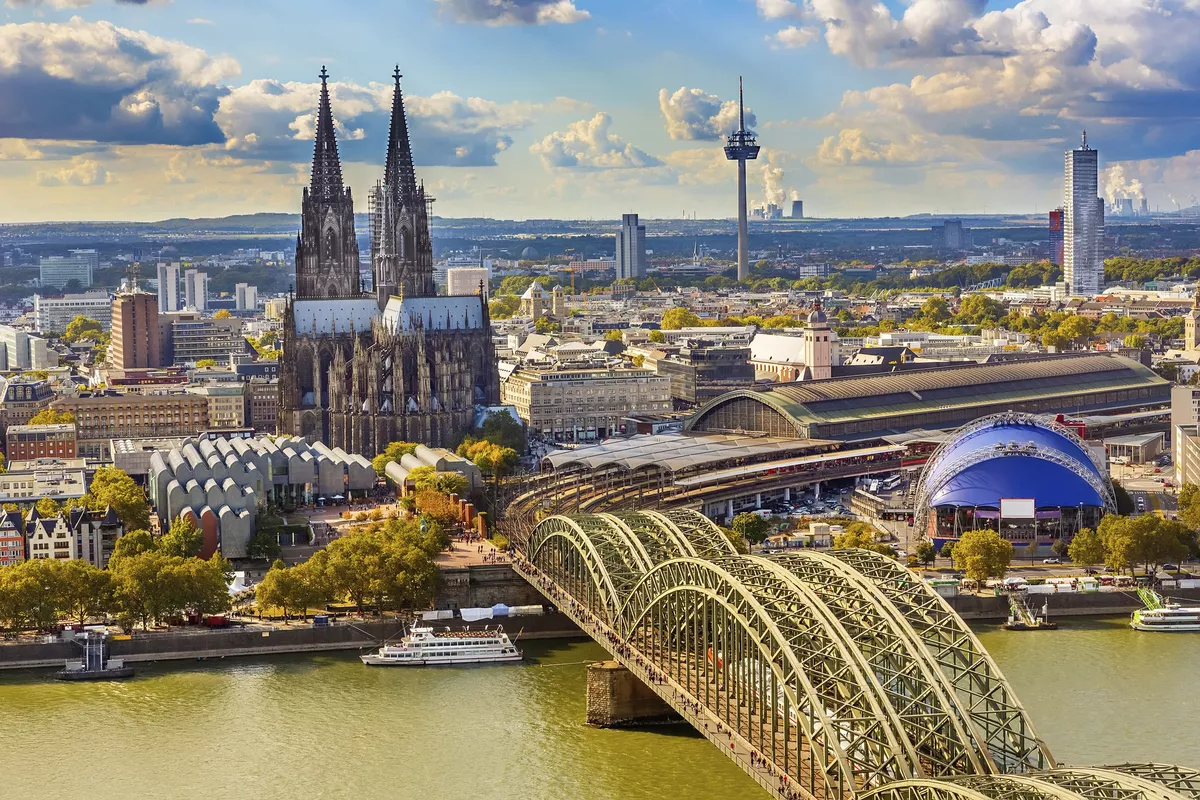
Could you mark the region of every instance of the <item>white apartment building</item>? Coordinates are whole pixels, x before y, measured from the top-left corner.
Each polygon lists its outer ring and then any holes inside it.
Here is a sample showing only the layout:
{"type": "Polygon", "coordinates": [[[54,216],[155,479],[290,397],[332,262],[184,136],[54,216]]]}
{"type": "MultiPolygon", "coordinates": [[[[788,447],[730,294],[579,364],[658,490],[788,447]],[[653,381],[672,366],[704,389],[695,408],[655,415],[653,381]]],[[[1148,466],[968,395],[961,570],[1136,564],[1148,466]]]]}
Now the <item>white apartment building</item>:
{"type": "Polygon", "coordinates": [[[249,311],[254,311],[257,307],[257,287],[244,283],[238,283],[235,288],[235,306],[236,310],[249,311]]]}
{"type": "Polygon", "coordinates": [[[208,274],[194,269],[188,269],[185,273],[184,282],[186,307],[202,312],[207,310],[208,292],[208,274]]]}
{"type": "Polygon", "coordinates": [[[158,281],[158,303],[159,313],[171,313],[181,310],[180,297],[180,263],[159,263],[157,267],[158,281]]]}
{"type": "Polygon", "coordinates": [[[482,267],[450,267],[447,271],[447,296],[454,296],[479,295],[481,282],[486,292],[490,276],[490,270],[482,267]]]}
{"type": "Polygon", "coordinates": [[[3,324],[0,328],[0,370],[43,370],[52,369],[58,366],[58,357],[48,347],[44,339],[3,324]]]}
{"type": "Polygon", "coordinates": [[[1064,276],[1072,296],[1094,296],[1102,290],[1104,283],[1102,246],[1104,231],[1104,212],[1103,201],[1098,195],[1098,151],[1089,147],[1084,132],[1082,147],[1065,153],[1064,258],[1064,276]]]}
{"type": "Polygon", "coordinates": [[[90,292],[78,294],[69,294],[59,298],[48,298],[35,295],[34,302],[35,326],[38,333],[61,333],[65,331],[66,325],[78,315],[100,322],[104,330],[111,329],[112,313],[112,296],[106,292],[90,292]]]}
{"type": "Polygon", "coordinates": [[[638,368],[547,366],[519,366],[501,382],[501,403],[516,406],[519,415],[531,432],[567,441],[589,441],[603,439],[619,431],[622,418],[636,413],[668,413],[672,408],[669,377],[656,375],[653,370],[638,368]]]}
{"type": "Polygon", "coordinates": [[[76,281],[81,289],[92,286],[94,272],[98,267],[98,255],[96,250],[72,250],[68,256],[42,256],[39,262],[39,282],[42,287],[60,290],[71,281],[76,281]]]}

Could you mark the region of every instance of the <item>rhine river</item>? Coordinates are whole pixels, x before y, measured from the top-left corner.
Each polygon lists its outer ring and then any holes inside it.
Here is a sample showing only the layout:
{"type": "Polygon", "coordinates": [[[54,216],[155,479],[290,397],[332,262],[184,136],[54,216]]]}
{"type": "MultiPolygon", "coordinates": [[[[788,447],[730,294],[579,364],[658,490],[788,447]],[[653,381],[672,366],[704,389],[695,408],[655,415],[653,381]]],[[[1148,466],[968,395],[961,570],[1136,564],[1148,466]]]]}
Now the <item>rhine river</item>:
{"type": "MultiPolygon", "coordinates": [[[[0,718],[6,751],[0,797],[107,800],[298,800],[306,798],[484,800],[722,800],[767,796],[709,743],[681,727],[636,731],[594,730],[583,725],[585,662],[605,657],[594,643],[530,642],[526,665],[431,669],[364,668],[352,654],[146,665],[135,680],[108,684],[62,684],[41,676],[0,674],[0,718]]],[[[1129,630],[1124,619],[1065,622],[1058,631],[1011,633],[980,626],[981,638],[1009,678],[1058,760],[1076,765],[1151,760],[1200,766],[1200,724],[1194,678],[1200,659],[1200,634],[1140,634],[1129,630]]]]}

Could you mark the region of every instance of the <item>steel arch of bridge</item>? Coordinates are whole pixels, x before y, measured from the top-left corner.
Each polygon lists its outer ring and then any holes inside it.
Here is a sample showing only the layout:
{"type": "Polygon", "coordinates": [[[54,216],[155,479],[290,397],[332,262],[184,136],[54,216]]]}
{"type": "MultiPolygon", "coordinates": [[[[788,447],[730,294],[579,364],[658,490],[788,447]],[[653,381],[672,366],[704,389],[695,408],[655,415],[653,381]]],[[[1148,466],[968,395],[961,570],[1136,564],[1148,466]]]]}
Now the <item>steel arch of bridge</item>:
{"type": "Polygon", "coordinates": [[[697,512],[678,510],[549,517],[518,543],[520,570],[532,566],[538,578],[608,627],[616,641],[650,663],[792,780],[788,788],[811,800],[1200,800],[1200,773],[1164,764],[1132,764],[1103,768],[1059,768],[999,670],[967,625],[929,585],[892,559],[865,550],[801,551],[768,557],[738,555],[723,530],[697,512]]]}

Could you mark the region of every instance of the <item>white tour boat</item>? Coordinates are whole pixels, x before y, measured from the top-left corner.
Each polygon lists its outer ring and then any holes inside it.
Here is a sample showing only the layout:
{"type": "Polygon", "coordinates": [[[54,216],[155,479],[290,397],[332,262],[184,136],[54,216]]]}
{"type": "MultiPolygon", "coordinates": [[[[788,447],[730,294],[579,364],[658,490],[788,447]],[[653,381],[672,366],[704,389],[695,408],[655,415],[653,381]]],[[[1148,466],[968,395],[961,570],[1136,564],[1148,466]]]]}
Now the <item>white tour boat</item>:
{"type": "Polygon", "coordinates": [[[380,666],[423,666],[521,661],[523,655],[512,643],[501,626],[491,630],[454,632],[450,631],[435,632],[431,627],[414,627],[399,644],[385,645],[376,652],[360,656],[364,664],[380,666]]]}
{"type": "Polygon", "coordinates": [[[1200,607],[1182,607],[1175,603],[1166,600],[1156,592],[1147,588],[1139,588],[1138,593],[1146,607],[1133,612],[1131,616],[1131,628],[1141,631],[1189,632],[1200,631],[1200,607]]]}

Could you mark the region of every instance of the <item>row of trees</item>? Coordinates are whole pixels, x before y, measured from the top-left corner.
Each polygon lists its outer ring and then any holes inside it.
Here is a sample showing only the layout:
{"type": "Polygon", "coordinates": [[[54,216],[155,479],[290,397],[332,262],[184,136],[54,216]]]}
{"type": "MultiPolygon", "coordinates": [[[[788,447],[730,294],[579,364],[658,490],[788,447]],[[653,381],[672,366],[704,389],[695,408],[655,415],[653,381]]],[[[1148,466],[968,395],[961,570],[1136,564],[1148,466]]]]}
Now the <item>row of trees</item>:
{"type": "Polygon", "coordinates": [[[398,609],[425,608],[432,600],[441,576],[433,559],[448,543],[444,528],[428,519],[395,519],[357,529],[297,566],[287,567],[277,560],[256,589],[256,601],[259,609],[276,609],[285,615],[306,614],[308,608],[331,602],[350,600],[361,612],[370,606],[380,613],[385,605],[398,609]]]}
{"type": "Polygon", "coordinates": [[[156,541],[147,530],[135,531],[120,538],[107,570],[102,570],[83,560],[34,559],[0,569],[0,623],[11,630],[48,630],[64,618],[81,623],[115,616],[127,627],[139,623],[145,628],[153,621],[161,622],[190,614],[209,614],[227,611],[230,603],[227,587],[231,574],[230,563],[217,554],[207,561],[195,557],[197,531],[173,527],[171,533],[156,541]]]}
{"type": "Polygon", "coordinates": [[[1126,571],[1132,572],[1139,567],[1150,573],[1166,563],[1176,563],[1196,553],[1196,534],[1184,523],[1151,515],[1132,517],[1107,515],[1096,530],[1084,529],[1075,535],[1067,547],[1067,554],[1074,563],[1083,566],[1104,565],[1117,572],[1126,571]]]}

